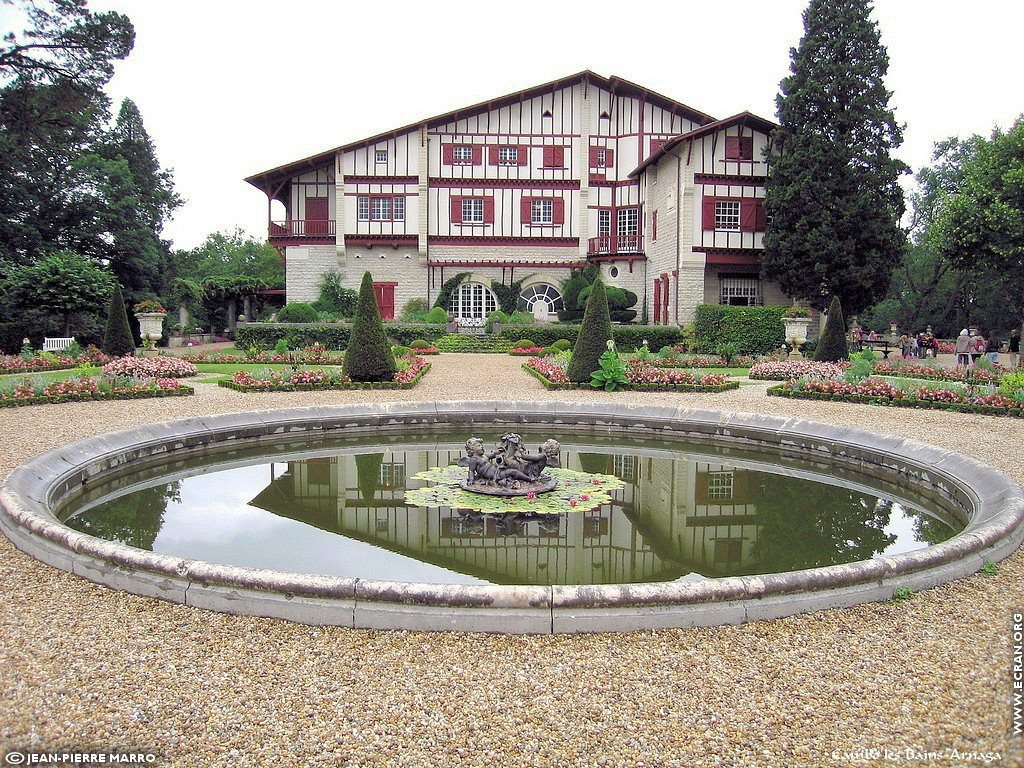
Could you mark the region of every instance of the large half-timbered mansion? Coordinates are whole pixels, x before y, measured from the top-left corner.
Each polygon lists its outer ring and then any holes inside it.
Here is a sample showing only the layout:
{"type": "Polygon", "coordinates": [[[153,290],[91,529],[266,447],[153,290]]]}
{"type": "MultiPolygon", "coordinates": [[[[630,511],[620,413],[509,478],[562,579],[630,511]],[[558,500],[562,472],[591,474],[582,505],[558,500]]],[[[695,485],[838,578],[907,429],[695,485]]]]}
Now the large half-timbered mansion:
{"type": "Polygon", "coordinates": [[[703,303],[754,304],[786,302],[778,287],[759,278],[759,258],[765,221],[762,204],[773,123],[746,112],[721,120],[625,80],[586,72],[431,118],[259,173],[245,180],[268,195],[269,239],[285,256],[288,301],[315,301],[323,273],[338,271],[345,286],[357,288],[365,271],[372,273],[384,319],[397,317],[406,302],[420,297],[432,305],[443,283],[462,271],[471,275],[453,295],[449,310],[461,319],[480,318],[497,308],[490,282],[510,283],[525,278],[519,307],[549,320],[561,306],[560,282],[576,267],[598,263],[605,281],[637,293],[639,321],[675,325],[690,320],[696,306],[703,303]]]}

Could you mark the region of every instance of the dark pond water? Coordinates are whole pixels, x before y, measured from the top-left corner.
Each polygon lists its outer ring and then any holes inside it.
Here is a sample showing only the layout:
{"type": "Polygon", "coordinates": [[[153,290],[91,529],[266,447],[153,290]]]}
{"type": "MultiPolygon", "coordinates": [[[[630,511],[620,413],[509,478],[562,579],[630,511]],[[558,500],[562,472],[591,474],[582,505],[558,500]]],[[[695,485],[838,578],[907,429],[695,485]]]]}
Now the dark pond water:
{"type": "MultiPolygon", "coordinates": [[[[606,438],[603,444],[575,437],[562,441],[562,466],[578,471],[614,475],[623,482],[607,504],[555,516],[490,515],[449,508],[423,508],[405,503],[406,490],[429,485],[413,476],[422,471],[451,464],[462,455],[462,441],[426,435],[379,440],[372,447],[355,441],[293,445],[264,450],[264,456],[237,453],[212,456],[209,467],[178,463],[94,488],[60,514],[69,526],[89,534],[157,552],[233,565],[364,578],[441,583],[550,584],[604,584],[693,579],[805,569],[909,551],[943,541],[962,528],[949,513],[903,489],[821,465],[703,445],[663,444],[606,438]]],[[[531,449],[548,435],[523,435],[531,449]]],[[[482,434],[489,445],[498,435],[482,434]]]]}

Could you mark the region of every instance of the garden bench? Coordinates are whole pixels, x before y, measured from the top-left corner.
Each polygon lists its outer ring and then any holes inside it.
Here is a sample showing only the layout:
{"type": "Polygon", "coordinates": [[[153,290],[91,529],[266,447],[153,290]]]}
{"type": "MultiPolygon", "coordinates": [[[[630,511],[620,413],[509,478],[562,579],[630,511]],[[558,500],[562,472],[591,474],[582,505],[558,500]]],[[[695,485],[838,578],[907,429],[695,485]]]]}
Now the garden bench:
{"type": "Polygon", "coordinates": [[[72,337],[44,337],[43,350],[45,352],[53,352],[65,350],[72,345],[76,340],[72,337]]]}
{"type": "Polygon", "coordinates": [[[887,359],[891,352],[899,349],[899,344],[883,339],[872,341],[863,338],[860,344],[861,351],[865,348],[875,351],[880,351],[883,355],[883,359],[887,359]]]}

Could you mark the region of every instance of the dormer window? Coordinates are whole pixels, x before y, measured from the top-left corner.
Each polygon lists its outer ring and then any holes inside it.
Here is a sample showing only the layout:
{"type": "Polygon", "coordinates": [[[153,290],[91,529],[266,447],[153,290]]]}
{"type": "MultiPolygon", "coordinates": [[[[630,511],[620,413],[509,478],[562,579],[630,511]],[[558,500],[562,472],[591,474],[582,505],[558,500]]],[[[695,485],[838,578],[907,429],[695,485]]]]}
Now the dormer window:
{"type": "Polygon", "coordinates": [[[749,136],[744,137],[734,136],[726,137],[725,144],[725,159],[733,161],[753,161],[753,137],[749,136]]]}

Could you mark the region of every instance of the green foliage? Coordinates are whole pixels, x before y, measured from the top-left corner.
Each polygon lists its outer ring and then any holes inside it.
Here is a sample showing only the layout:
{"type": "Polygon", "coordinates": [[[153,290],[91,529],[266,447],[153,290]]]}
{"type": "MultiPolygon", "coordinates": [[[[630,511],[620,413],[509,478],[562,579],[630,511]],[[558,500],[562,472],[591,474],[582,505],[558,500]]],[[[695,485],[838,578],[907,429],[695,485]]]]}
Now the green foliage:
{"type": "Polygon", "coordinates": [[[303,302],[288,302],[277,314],[277,318],[279,322],[299,323],[316,323],[319,319],[319,315],[317,311],[311,304],[303,302]]]}
{"type": "Polygon", "coordinates": [[[135,351],[135,341],[131,330],[120,287],[115,285],[110,303],[106,328],[103,338],[102,351],[108,355],[113,356],[133,355],[135,351]]]}
{"type": "Polygon", "coordinates": [[[893,601],[906,601],[912,599],[916,593],[916,591],[910,587],[904,586],[905,587],[900,587],[894,590],[893,595],[893,601]]]}
{"type": "Polygon", "coordinates": [[[380,480],[380,470],[383,459],[383,452],[373,454],[356,454],[355,459],[357,481],[360,497],[367,506],[372,506],[380,480]]]}
{"type": "Polygon", "coordinates": [[[413,350],[424,349],[435,346],[429,342],[425,340],[419,339],[415,339],[407,345],[413,350]]]}
{"type": "Polygon", "coordinates": [[[352,381],[363,382],[373,382],[392,381],[397,371],[396,362],[387,338],[376,300],[371,273],[367,271],[363,277],[359,294],[359,302],[356,317],[352,327],[344,364],[344,371],[352,381]]]}
{"type": "Polygon", "coordinates": [[[569,340],[562,338],[552,343],[550,346],[555,349],[561,351],[571,349],[573,345],[569,340]]]}
{"type": "Polygon", "coordinates": [[[412,349],[409,347],[401,345],[396,345],[391,348],[393,355],[397,358],[411,353],[412,349]]]}
{"type": "Polygon", "coordinates": [[[816,345],[813,359],[822,362],[833,362],[848,359],[849,355],[848,341],[846,335],[846,323],[839,297],[833,296],[827,315],[825,327],[816,345]]]}
{"type": "Polygon", "coordinates": [[[415,298],[406,302],[401,311],[399,316],[401,320],[409,322],[427,322],[427,315],[430,309],[426,299],[422,298],[415,298]]]}
{"type": "Polygon", "coordinates": [[[511,349],[512,345],[511,341],[503,336],[487,335],[476,335],[455,333],[441,336],[434,342],[440,352],[481,353],[506,353],[511,349]]]}
{"type": "Polygon", "coordinates": [[[508,285],[505,285],[498,281],[491,281],[491,289],[495,296],[500,310],[508,316],[516,312],[519,298],[522,290],[522,286],[524,282],[534,276],[530,274],[508,285]]]}
{"type": "Polygon", "coordinates": [[[990,559],[986,559],[984,562],[980,572],[983,576],[993,577],[997,575],[999,571],[998,564],[990,559]]]}
{"type": "Polygon", "coordinates": [[[870,377],[873,372],[876,355],[870,350],[865,350],[851,355],[851,362],[844,375],[844,379],[851,383],[857,383],[870,377]]]}
{"type": "Polygon", "coordinates": [[[899,224],[905,205],[898,179],[908,168],[891,154],[902,144],[902,132],[888,103],[891,95],[884,83],[889,61],[876,24],[870,18],[870,0],[811,0],[804,14],[804,36],[792,53],[791,74],[782,81],[777,103],[780,125],[772,138],[777,151],[767,183],[765,206],[768,223],[761,260],[764,275],[778,281],[784,291],[821,309],[832,296],[839,296],[848,310],[856,314],[885,296],[892,272],[903,252],[906,240],[899,224]]]}
{"type": "Polygon", "coordinates": [[[113,280],[109,272],[91,259],[72,252],[61,252],[40,257],[32,264],[13,268],[2,282],[2,287],[8,301],[25,308],[54,314],[61,318],[61,335],[70,336],[72,321],[77,316],[92,313],[106,302],[112,291],[113,280]]]}
{"type": "Polygon", "coordinates": [[[358,294],[353,290],[342,286],[340,273],[332,270],[322,275],[319,287],[319,299],[313,304],[314,308],[320,311],[339,315],[348,318],[352,317],[355,313],[358,302],[358,294]]]}
{"type": "Polygon", "coordinates": [[[433,308],[427,313],[426,322],[430,324],[445,324],[448,322],[449,316],[447,309],[438,306],[433,308]]]}
{"type": "MultiPolygon", "coordinates": [[[[465,280],[470,276],[471,272],[460,272],[455,275],[443,283],[434,303],[433,307],[443,310],[446,314],[446,320],[451,301],[452,295],[465,280]]],[[[429,322],[436,322],[433,318],[429,318],[429,322]]]]}
{"type": "Polygon", "coordinates": [[[1019,371],[1004,374],[1000,381],[999,390],[1000,394],[1013,399],[1019,403],[1024,403],[1024,371],[1019,371]]]}
{"type": "Polygon", "coordinates": [[[537,346],[532,340],[526,339],[521,339],[515,343],[513,347],[515,349],[531,349],[537,346]]]}
{"type": "Polygon", "coordinates": [[[588,288],[599,275],[599,268],[594,263],[581,270],[577,269],[571,270],[569,277],[561,282],[561,290],[564,309],[558,312],[559,319],[563,321],[570,321],[582,319],[584,304],[580,303],[579,298],[582,291],[588,288]]]}
{"type": "Polygon", "coordinates": [[[783,345],[785,333],[781,317],[786,308],[781,306],[746,307],[710,304],[697,306],[694,323],[695,351],[713,353],[723,344],[734,344],[739,354],[755,355],[764,354],[778,349],[783,345]]]}
{"type": "Polygon", "coordinates": [[[566,374],[570,381],[581,383],[589,382],[593,373],[600,367],[600,359],[613,337],[606,292],[599,277],[593,283],[594,289],[587,303],[581,328],[573,350],[571,359],[566,374]]]}
{"type": "Polygon", "coordinates": [[[279,339],[274,346],[274,353],[280,355],[286,355],[289,351],[289,347],[287,341],[284,339],[279,339]]]}
{"type": "Polygon", "coordinates": [[[503,312],[501,310],[490,313],[487,317],[485,325],[485,332],[492,333],[495,322],[501,325],[509,323],[509,317],[503,312]]]}
{"type": "MultiPolygon", "coordinates": [[[[670,326],[613,326],[613,334],[616,345],[625,349],[638,347],[646,341],[653,348],[678,344],[681,338],[680,329],[670,326]]],[[[566,324],[541,324],[527,327],[510,325],[503,327],[500,336],[513,342],[527,336],[537,342],[537,346],[550,346],[561,340],[568,340],[572,346],[578,338],[581,326],[566,324]]]]}
{"type": "Polygon", "coordinates": [[[533,324],[535,322],[535,318],[531,313],[517,310],[509,315],[508,322],[512,324],[525,325],[533,324]]]}
{"type": "MultiPolygon", "coordinates": [[[[236,344],[241,348],[254,348],[261,351],[271,349],[283,338],[291,349],[299,349],[315,344],[319,344],[331,350],[342,350],[347,348],[351,329],[350,325],[341,323],[320,325],[292,326],[268,323],[245,326],[236,332],[236,344]]],[[[443,326],[388,324],[384,326],[389,338],[401,343],[405,343],[418,339],[435,339],[445,334],[443,326]]]]}
{"type": "Polygon", "coordinates": [[[731,362],[733,358],[739,355],[739,345],[733,342],[724,342],[715,348],[714,353],[723,359],[727,365],[731,362]]]}
{"type": "Polygon", "coordinates": [[[783,317],[790,318],[810,318],[812,314],[810,308],[799,306],[789,306],[783,312],[783,317]]]}
{"type": "Polygon", "coordinates": [[[22,342],[26,335],[26,328],[20,323],[13,322],[9,323],[0,323],[0,353],[12,355],[18,353],[22,346],[22,342]]]}
{"type": "Polygon", "coordinates": [[[590,385],[596,388],[602,388],[609,392],[624,388],[629,384],[624,363],[614,349],[606,349],[599,359],[599,369],[591,373],[590,385]]]}

